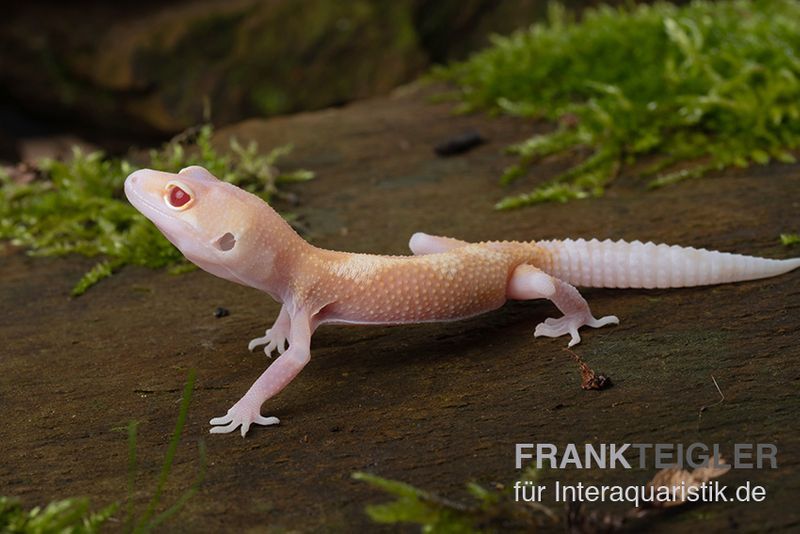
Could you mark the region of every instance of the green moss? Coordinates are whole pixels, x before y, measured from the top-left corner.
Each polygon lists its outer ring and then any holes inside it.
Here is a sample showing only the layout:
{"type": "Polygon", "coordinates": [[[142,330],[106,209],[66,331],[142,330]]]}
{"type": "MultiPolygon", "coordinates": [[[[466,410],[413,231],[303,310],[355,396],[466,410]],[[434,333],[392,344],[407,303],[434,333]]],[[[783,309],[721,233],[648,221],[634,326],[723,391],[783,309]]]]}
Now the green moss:
{"type": "Polygon", "coordinates": [[[466,533],[477,532],[469,518],[457,504],[446,502],[434,495],[405,483],[387,479],[363,472],[359,472],[352,474],[354,479],[366,482],[394,496],[396,500],[385,504],[368,506],[366,510],[371,519],[376,522],[389,524],[404,523],[415,523],[420,525],[424,531],[441,532],[462,532],[466,533]]]}
{"type": "Polygon", "coordinates": [[[565,201],[602,195],[623,164],[630,165],[647,156],[655,162],[642,172],[651,187],[659,187],[728,167],[795,161],[791,151],[800,146],[800,61],[793,51],[800,49],[800,2],[793,0],[730,1],[726,2],[696,1],[681,7],[665,3],[624,8],[601,7],[587,10],[579,23],[558,4],[551,5],[548,21],[505,37],[495,37],[492,46],[464,62],[434,71],[435,77],[457,83],[463,111],[483,109],[527,117],[555,120],[561,125],[551,134],[536,136],[508,149],[519,157],[519,163],[508,170],[503,179],[506,184],[524,175],[531,164],[546,156],[573,154],[580,148],[592,154],[587,159],[530,193],[505,199],[496,206],[505,209],[546,201],[565,201]]]}
{"type": "Polygon", "coordinates": [[[116,509],[116,505],[112,505],[98,512],[90,512],[89,503],[87,499],[69,499],[51,502],[44,507],[36,507],[26,511],[16,500],[5,497],[0,497],[0,531],[7,533],[54,534],[58,533],[79,534],[86,534],[98,532],[103,524],[107,522],[116,509]]]}
{"type": "Polygon", "coordinates": [[[800,244],[800,234],[781,234],[780,237],[781,243],[785,246],[792,246],[800,244]]]}
{"type": "MultiPolygon", "coordinates": [[[[365,482],[391,495],[395,500],[384,504],[367,506],[366,511],[373,521],[386,524],[413,523],[419,525],[423,532],[456,534],[501,531],[534,531],[545,525],[552,527],[560,522],[558,515],[549,508],[540,504],[521,506],[513,500],[513,489],[489,490],[475,483],[467,483],[467,490],[472,498],[471,504],[465,504],[441,497],[403,482],[387,479],[364,472],[357,472],[352,475],[354,479],[365,482]]],[[[519,480],[534,483],[539,473],[532,467],[523,472],[519,480]]]]}
{"type": "MultiPolygon", "coordinates": [[[[0,174],[0,238],[27,248],[33,255],[58,256],[74,253],[103,259],[88,271],[71,291],[74,296],[80,295],[93,285],[125,265],[139,265],[154,268],[169,267],[172,272],[184,272],[191,266],[159,231],[126,201],[123,191],[124,178],[137,168],[127,160],[107,158],[100,152],[85,154],[76,149],[70,162],[47,160],[38,165],[43,177],[26,184],[17,183],[9,176],[0,174]]],[[[219,152],[211,145],[212,127],[207,125],[187,133],[157,151],[152,151],[146,166],[174,173],[187,165],[202,165],[216,176],[269,200],[278,192],[278,185],[283,182],[309,180],[314,175],[306,170],[282,174],[274,167],[277,160],[291,150],[290,146],[280,147],[262,155],[254,142],[244,146],[231,139],[229,154],[219,152]]]]}

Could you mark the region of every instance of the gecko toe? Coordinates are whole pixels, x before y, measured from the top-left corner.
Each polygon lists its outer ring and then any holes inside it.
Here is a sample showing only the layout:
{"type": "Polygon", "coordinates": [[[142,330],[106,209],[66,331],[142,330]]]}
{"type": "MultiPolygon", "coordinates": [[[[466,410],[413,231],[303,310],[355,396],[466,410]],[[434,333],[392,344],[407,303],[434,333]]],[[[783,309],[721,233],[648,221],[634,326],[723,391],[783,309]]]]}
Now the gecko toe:
{"type": "Polygon", "coordinates": [[[232,422],[227,425],[223,426],[214,426],[208,431],[212,434],[220,434],[229,433],[236,429],[239,425],[238,423],[232,422]]]}
{"type": "Polygon", "coordinates": [[[252,352],[253,351],[260,346],[261,346],[267,343],[267,341],[265,337],[261,337],[259,338],[255,338],[251,340],[248,344],[248,350],[252,352]]]}
{"type": "Polygon", "coordinates": [[[563,318],[549,318],[535,327],[534,337],[538,337],[542,336],[547,337],[557,337],[569,333],[569,330],[566,326],[566,318],[562,317],[563,318]]]}
{"type": "Polygon", "coordinates": [[[259,425],[266,426],[276,425],[280,423],[280,420],[276,417],[266,417],[259,415],[253,422],[259,425]]]}
{"type": "Polygon", "coordinates": [[[227,414],[224,416],[213,418],[209,421],[209,424],[214,425],[224,425],[233,421],[233,417],[229,414],[227,414]]]}
{"type": "Polygon", "coordinates": [[[243,422],[241,425],[241,431],[240,431],[242,438],[245,438],[247,433],[249,430],[251,423],[249,422],[243,422]]]}
{"type": "Polygon", "coordinates": [[[601,319],[596,319],[592,318],[591,322],[587,322],[587,326],[590,326],[596,328],[612,324],[619,324],[619,320],[615,315],[606,316],[599,318],[601,319]]]}
{"type": "Polygon", "coordinates": [[[278,354],[282,354],[286,351],[287,343],[286,333],[281,330],[273,328],[266,331],[265,335],[251,340],[248,345],[248,349],[252,352],[257,348],[263,346],[263,351],[268,358],[272,358],[272,352],[277,350],[278,354]]]}
{"type": "Polygon", "coordinates": [[[576,328],[571,328],[569,331],[571,338],[570,342],[568,344],[568,348],[578,344],[581,340],[581,338],[576,328]]]}

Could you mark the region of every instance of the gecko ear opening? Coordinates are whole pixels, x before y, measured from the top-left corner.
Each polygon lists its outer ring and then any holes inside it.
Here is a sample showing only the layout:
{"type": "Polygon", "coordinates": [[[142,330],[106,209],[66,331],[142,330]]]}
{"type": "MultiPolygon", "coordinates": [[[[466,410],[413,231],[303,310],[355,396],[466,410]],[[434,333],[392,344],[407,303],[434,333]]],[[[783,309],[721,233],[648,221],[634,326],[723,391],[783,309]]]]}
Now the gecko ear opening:
{"type": "Polygon", "coordinates": [[[236,238],[231,232],[227,232],[214,241],[214,245],[220,250],[224,252],[231,251],[229,250],[233,249],[236,243],[236,238]]]}

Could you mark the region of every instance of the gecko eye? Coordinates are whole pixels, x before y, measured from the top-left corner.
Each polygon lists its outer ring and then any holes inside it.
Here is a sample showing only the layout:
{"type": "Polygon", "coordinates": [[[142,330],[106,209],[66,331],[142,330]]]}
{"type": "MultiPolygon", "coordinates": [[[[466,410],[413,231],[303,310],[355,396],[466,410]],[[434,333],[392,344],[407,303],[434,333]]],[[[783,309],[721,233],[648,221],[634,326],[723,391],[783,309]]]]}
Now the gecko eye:
{"type": "Polygon", "coordinates": [[[165,203],[170,207],[177,210],[182,210],[188,208],[194,198],[190,188],[184,184],[177,182],[169,182],[166,187],[166,191],[164,197],[165,203]]]}

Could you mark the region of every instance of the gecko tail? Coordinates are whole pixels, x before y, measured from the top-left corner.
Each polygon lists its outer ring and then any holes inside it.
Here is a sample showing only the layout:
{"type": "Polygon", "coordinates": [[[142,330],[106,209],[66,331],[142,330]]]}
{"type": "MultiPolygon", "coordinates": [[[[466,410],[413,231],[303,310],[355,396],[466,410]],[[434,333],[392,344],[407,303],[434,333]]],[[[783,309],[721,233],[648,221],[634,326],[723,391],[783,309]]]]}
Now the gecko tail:
{"type": "Polygon", "coordinates": [[[577,286],[613,288],[668,288],[718,284],[771,277],[786,273],[800,267],[800,258],[780,260],[662,244],[605,240],[573,240],[535,242],[545,250],[541,264],[543,269],[551,275],[577,286]]]}

